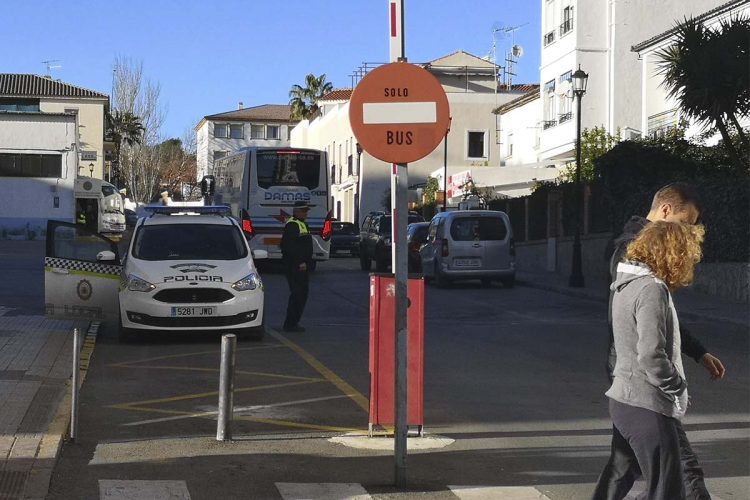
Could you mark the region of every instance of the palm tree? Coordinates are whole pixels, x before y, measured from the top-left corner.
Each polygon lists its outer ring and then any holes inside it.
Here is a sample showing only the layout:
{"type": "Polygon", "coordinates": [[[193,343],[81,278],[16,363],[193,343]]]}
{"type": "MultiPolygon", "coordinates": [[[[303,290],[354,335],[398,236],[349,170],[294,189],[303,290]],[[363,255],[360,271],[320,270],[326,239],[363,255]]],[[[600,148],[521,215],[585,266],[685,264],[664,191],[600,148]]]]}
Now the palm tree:
{"type": "Polygon", "coordinates": [[[731,156],[738,165],[745,165],[732,140],[729,127],[734,127],[746,152],[750,150],[750,145],[736,115],[746,115],[750,110],[750,64],[747,41],[750,37],[750,20],[744,16],[737,16],[731,20],[722,22],[716,29],[709,29],[693,18],[687,18],[677,26],[677,37],[674,44],[658,52],[658,71],[663,77],[663,84],[670,98],[674,98],[687,116],[705,125],[713,125],[718,129],[731,156]]]}
{"type": "Polygon", "coordinates": [[[122,112],[116,109],[113,113],[107,113],[107,121],[108,133],[115,145],[115,156],[113,162],[113,178],[120,181],[121,150],[123,142],[131,147],[135,144],[141,144],[144,135],[145,129],[141,122],[139,117],[128,111],[122,112]]]}
{"type": "Polygon", "coordinates": [[[309,119],[317,114],[319,110],[317,103],[320,98],[334,89],[332,83],[326,81],[326,75],[322,74],[317,78],[311,73],[305,77],[305,87],[295,84],[292,87],[289,93],[290,100],[289,102],[292,108],[291,113],[291,118],[296,120],[303,119],[309,119]]]}

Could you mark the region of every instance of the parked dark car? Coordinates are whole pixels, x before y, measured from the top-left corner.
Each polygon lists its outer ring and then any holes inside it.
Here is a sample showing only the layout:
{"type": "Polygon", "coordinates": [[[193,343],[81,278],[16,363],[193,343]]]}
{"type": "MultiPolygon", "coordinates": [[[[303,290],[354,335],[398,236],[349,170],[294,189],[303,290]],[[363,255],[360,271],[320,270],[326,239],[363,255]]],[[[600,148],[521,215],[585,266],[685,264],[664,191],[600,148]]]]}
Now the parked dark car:
{"type": "MultiPolygon", "coordinates": [[[[372,261],[375,261],[376,272],[386,272],[391,262],[392,255],[391,224],[391,215],[374,212],[365,217],[360,233],[360,259],[361,269],[365,271],[370,271],[372,261]]],[[[424,222],[424,218],[415,213],[410,213],[408,217],[408,223],[424,222]]]]}
{"type": "Polygon", "coordinates": [[[138,219],[138,216],[135,211],[134,211],[130,209],[125,209],[124,212],[126,223],[126,227],[130,228],[134,227],[138,219]]]}
{"type": "Polygon", "coordinates": [[[330,255],[342,253],[350,254],[352,256],[357,256],[359,253],[359,232],[355,224],[348,222],[339,222],[337,221],[332,223],[332,233],[330,241],[330,255]]]}
{"type": "Polygon", "coordinates": [[[408,225],[407,232],[408,254],[408,265],[409,273],[422,273],[421,257],[419,251],[420,247],[427,241],[429,222],[416,222],[408,225]]]}

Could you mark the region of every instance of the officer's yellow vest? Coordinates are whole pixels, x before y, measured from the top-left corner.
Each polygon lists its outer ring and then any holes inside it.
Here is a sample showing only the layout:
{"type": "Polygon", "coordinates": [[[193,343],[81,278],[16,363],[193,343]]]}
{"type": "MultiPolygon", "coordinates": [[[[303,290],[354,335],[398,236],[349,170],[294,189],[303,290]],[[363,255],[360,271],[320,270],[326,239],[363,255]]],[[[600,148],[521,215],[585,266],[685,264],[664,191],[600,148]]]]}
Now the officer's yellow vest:
{"type": "Polygon", "coordinates": [[[288,223],[293,223],[297,225],[299,229],[299,234],[300,236],[304,235],[309,234],[309,232],[307,226],[304,222],[293,217],[290,217],[287,222],[288,223]]]}

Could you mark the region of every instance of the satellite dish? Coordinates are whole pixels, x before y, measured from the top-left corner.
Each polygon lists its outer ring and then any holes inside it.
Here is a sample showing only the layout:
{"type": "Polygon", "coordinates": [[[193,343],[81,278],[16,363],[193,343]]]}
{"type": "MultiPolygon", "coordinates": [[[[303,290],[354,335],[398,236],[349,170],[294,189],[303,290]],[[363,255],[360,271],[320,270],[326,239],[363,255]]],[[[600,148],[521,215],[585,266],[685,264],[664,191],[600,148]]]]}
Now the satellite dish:
{"type": "Polygon", "coordinates": [[[523,48],[519,45],[515,44],[517,45],[513,45],[512,50],[512,52],[513,56],[519,58],[523,56],[524,52],[523,48]]]}
{"type": "Polygon", "coordinates": [[[555,93],[561,96],[570,94],[571,89],[572,85],[570,80],[562,80],[556,88],[555,93]]]}

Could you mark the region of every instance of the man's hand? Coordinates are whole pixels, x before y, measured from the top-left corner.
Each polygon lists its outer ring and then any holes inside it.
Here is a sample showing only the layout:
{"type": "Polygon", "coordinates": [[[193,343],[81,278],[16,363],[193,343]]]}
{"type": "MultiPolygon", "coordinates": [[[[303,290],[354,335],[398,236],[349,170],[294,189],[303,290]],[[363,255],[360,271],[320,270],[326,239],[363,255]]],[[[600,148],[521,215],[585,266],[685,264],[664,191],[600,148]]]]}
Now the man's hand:
{"type": "Polygon", "coordinates": [[[710,374],[712,380],[719,380],[723,378],[725,374],[725,368],[720,360],[711,354],[707,353],[702,356],[700,361],[702,365],[703,365],[710,374]]]}
{"type": "MultiPolygon", "coordinates": [[[[299,266],[299,271],[305,271],[307,270],[307,266],[306,263],[301,263],[299,266]]],[[[723,366],[722,369],[723,371],[723,366]]]]}

